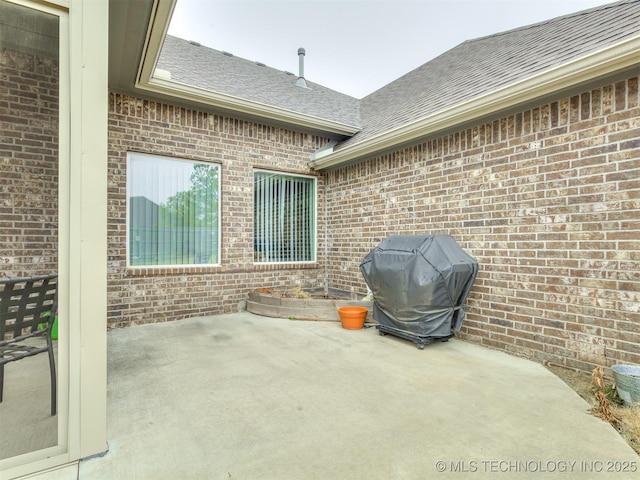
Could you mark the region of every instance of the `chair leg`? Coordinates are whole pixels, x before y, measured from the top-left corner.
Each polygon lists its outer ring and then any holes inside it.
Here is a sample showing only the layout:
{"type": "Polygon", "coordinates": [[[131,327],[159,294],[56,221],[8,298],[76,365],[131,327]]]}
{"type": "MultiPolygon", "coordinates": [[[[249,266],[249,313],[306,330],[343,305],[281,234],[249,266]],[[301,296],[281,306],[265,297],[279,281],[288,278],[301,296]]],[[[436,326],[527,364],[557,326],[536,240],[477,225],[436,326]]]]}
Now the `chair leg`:
{"type": "Polygon", "coordinates": [[[0,403],[2,402],[3,398],[3,394],[4,374],[4,364],[0,364],[0,403]]]}
{"type": "Polygon", "coordinates": [[[48,340],[49,346],[48,352],[49,358],[50,367],[51,383],[51,414],[52,416],[56,415],[57,411],[57,383],[55,361],[52,343],[50,339],[48,340]]]}

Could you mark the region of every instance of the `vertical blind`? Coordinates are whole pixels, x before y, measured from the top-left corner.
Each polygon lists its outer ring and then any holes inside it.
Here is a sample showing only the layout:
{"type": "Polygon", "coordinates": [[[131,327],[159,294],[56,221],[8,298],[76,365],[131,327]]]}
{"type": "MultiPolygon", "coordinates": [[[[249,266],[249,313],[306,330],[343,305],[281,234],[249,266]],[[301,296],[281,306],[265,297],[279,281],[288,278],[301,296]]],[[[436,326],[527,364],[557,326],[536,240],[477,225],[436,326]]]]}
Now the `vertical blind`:
{"type": "Polygon", "coordinates": [[[273,172],[255,171],[254,176],[254,261],[259,263],[300,262],[315,261],[315,178],[278,174],[273,172]]]}
{"type": "Polygon", "coordinates": [[[136,154],[129,154],[128,176],[129,226],[129,266],[140,266],[218,264],[218,239],[219,195],[218,166],[195,162],[136,154]]]}

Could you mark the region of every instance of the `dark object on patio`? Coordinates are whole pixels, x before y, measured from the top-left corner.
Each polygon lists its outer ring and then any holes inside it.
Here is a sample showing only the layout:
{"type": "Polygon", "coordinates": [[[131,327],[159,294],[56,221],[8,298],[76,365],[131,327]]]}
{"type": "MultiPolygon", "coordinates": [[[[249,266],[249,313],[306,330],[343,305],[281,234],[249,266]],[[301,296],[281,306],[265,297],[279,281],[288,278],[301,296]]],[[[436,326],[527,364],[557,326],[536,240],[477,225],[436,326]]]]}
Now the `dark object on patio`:
{"type": "Polygon", "coordinates": [[[387,238],[366,256],[359,267],[374,298],[373,316],[381,335],[388,333],[413,341],[422,350],[427,343],[447,340],[453,336],[453,330],[460,330],[464,317],[464,305],[478,271],[478,263],[460,248],[454,239],[448,235],[408,236],[396,235],[387,238]]]}
{"type": "Polygon", "coordinates": [[[51,378],[51,415],[55,415],[57,410],[56,399],[56,375],[54,354],[51,336],[51,328],[56,316],[57,306],[57,274],[46,275],[21,278],[0,279],[0,402],[2,402],[5,364],[38,354],[48,352],[51,378]]]}

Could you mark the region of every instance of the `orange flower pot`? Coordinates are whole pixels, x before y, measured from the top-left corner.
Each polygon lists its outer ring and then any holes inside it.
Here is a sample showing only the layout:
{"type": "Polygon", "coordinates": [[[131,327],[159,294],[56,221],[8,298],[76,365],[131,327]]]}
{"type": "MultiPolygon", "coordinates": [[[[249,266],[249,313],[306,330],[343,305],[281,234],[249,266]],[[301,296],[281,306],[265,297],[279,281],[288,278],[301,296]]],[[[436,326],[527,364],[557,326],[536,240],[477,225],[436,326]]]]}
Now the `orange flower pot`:
{"type": "Polygon", "coordinates": [[[368,310],[366,307],[350,306],[338,308],[339,317],[340,316],[342,327],[346,329],[352,330],[363,329],[368,310]]]}

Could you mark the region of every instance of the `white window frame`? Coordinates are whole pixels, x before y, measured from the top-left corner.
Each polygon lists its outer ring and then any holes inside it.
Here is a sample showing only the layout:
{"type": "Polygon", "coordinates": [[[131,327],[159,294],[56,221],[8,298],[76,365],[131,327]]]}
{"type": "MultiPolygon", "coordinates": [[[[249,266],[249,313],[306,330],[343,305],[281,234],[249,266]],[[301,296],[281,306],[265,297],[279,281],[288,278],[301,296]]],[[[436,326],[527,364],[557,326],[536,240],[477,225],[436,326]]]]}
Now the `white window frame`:
{"type": "Polygon", "coordinates": [[[252,212],[255,212],[256,204],[258,200],[255,196],[255,173],[267,173],[277,176],[296,177],[310,179],[313,183],[313,201],[314,207],[312,220],[313,224],[310,233],[312,235],[311,244],[311,260],[297,260],[275,261],[256,261],[255,256],[256,226],[256,219],[254,214],[252,242],[254,246],[252,252],[252,257],[255,265],[301,264],[315,264],[317,261],[317,253],[318,207],[318,186],[317,177],[309,175],[262,169],[254,169],[253,174],[253,189],[254,195],[252,208],[252,212]]]}
{"type": "Polygon", "coordinates": [[[128,269],[156,269],[179,268],[196,268],[203,267],[220,266],[221,262],[221,237],[222,225],[221,208],[222,200],[221,196],[222,190],[222,169],[220,164],[176,157],[135,152],[136,151],[127,152],[126,213],[126,260],[128,269]],[[218,184],[217,188],[218,202],[217,214],[218,218],[218,222],[216,236],[217,248],[216,253],[217,263],[196,263],[174,264],[144,265],[132,265],[131,260],[130,239],[130,196],[132,175],[130,166],[132,157],[146,158],[153,160],[167,160],[177,162],[181,162],[198,165],[203,165],[216,167],[218,171],[218,184]]]}

